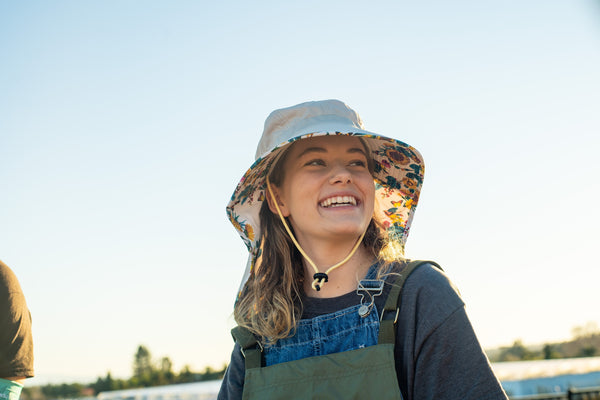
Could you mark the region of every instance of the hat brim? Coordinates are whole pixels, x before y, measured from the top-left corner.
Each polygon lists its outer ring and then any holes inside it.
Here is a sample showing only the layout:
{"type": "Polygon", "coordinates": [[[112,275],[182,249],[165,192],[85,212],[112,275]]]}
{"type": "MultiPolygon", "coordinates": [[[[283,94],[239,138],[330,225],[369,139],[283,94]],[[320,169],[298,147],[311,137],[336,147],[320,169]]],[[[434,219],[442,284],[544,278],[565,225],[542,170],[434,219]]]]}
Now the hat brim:
{"type": "Polygon", "coordinates": [[[285,148],[298,140],[321,136],[352,136],[362,138],[370,150],[374,168],[373,174],[375,185],[375,208],[374,217],[393,240],[400,242],[404,246],[419,198],[424,175],[424,160],[418,151],[404,142],[360,129],[354,129],[350,132],[328,131],[311,132],[294,137],[278,145],[258,158],[246,172],[240,181],[231,197],[226,209],[229,218],[250,252],[250,259],[242,283],[244,284],[248,276],[258,249],[261,232],[259,213],[266,195],[266,177],[271,167],[285,148]]]}

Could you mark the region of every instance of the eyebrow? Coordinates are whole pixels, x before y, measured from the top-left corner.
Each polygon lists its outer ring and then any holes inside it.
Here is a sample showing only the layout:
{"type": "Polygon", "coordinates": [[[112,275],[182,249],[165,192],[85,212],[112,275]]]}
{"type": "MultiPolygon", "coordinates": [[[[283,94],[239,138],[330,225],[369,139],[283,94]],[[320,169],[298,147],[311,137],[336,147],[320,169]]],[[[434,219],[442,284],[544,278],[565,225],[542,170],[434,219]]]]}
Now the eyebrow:
{"type": "MultiPolygon", "coordinates": [[[[320,147],[309,147],[303,151],[298,155],[298,159],[299,158],[310,152],[327,153],[327,149],[320,147]]],[[[360,153],[366,157],[368,157],[367,156],[364,150],[360,148],[356,147],[354,148],[349,148],[347,152],[348,153],[352,154],[353,153],[360,153]]]]}

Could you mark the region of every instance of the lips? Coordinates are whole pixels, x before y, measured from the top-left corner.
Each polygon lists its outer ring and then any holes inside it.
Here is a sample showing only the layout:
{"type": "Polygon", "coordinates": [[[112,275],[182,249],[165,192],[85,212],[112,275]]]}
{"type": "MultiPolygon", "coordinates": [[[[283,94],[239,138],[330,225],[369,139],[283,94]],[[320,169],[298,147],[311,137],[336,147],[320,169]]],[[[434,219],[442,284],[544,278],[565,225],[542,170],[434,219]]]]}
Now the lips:
{"type": "Polygon", "coordinates": [[[342,196],[335,196],[329,197],[319,203],[320,206],[326,208],[331,208],[345,206],[356,206],[359,202],[356,197],[349,195],[342,196]]]}

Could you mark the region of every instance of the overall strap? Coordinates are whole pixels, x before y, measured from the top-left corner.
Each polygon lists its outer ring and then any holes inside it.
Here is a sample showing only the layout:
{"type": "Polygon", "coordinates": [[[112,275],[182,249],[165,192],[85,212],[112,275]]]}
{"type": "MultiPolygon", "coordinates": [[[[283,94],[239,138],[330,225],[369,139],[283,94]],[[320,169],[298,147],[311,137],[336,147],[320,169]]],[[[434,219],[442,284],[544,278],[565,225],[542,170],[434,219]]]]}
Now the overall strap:
{"type": "Polygon", "coordinates": [[[426,264],[430,264],[441,270],[443,269],[436,263],[431,261],[413,260],[408,263],[393,283],[387,299],[384,308],[381,312],[378,342],[380,344],[388,343],[389,344],[394,344],[396,336],[396,326],[399,315],[401,299],[400,297],[401,291],[406,280],[413,271],[421,265],[426,264]]]}
{"type": "Polygon", "coordinates": [[[230,331],[234,340],[240,347],[242,354],[245,358],[245,369],[247,370],[251,368],[257,368],[261,367],[262,353],[262,346],[255,336],[246,328],[237,326],[230,331]]]}

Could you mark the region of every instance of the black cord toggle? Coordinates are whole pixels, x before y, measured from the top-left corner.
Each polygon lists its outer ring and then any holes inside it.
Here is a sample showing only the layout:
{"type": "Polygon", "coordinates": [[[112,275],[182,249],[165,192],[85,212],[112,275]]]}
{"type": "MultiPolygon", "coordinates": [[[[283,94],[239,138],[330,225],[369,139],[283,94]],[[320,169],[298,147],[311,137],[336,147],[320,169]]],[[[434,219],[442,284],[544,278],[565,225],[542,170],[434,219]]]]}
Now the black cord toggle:
{"type": "Polygon", "coordinates": [[[328,275],[325,273],[321,272],[313,274],[313,278],[316,282],[317,280],[316,284],[314,284],[315,289],[318,291],[320,291],[321,287],[320,288],[322,282],[328,282],[328,275]]]}

